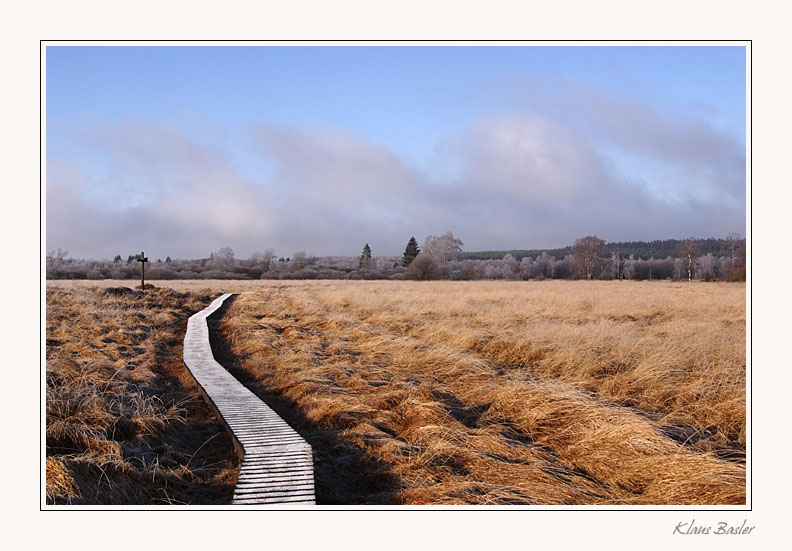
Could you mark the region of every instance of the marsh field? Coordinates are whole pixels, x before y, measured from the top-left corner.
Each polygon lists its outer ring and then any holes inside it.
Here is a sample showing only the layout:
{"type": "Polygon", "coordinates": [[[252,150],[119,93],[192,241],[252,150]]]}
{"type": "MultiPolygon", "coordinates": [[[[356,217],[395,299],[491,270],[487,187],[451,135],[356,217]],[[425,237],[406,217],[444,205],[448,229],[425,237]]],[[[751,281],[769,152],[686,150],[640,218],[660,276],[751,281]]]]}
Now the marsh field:
{"type": "Polygon", "coordinates": [[[216,358],[287,420],[314,447],[317,504],[566,505],[734,505],[746,503],[746,288],[744,283],[595,281],[461,282],[353,281],[152,281],[156,288],[143,294],[131,289],[135,281],[47,281],[46,468],[47,503],[151,504],[162,503],[222,504],[231,499],[238,463],[229,440],[206,406],[181,361],[181,344],[188,317],[223,292],[241,292],[211,323],[216,358]]]}

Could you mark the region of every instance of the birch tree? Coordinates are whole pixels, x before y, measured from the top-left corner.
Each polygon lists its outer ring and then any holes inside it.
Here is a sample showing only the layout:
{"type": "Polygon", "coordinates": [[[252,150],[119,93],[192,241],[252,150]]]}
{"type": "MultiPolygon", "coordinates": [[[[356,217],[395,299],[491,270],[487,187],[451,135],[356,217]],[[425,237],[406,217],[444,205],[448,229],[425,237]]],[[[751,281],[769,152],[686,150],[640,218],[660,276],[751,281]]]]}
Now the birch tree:
{"type": "Polygon", "coordinates": [[[586,236],[577,240],[572,248],[575,261],[582,272],[586,279],[591,280],[597,269],[600,263],[599,256],[606,242],[596,236],[586,236]]]}
{"type": "Polygon", "coordinates": [[[447,265],[450,260],[455,259],[462,249],[463,243],[461,240],[454,237],[450,231],[441,236],[427,236],[421,248],[422,252],[419,256],[426,255],[432,258],[441,272],[447,273],[447,265]]]}
{"type": "Polygon", "coordinates": [[[691,236],[683,243],[681,248],[682,256],[687,268],[688,280],[692,282],[694,270],[694,258],[698,249],[694,236],[691,236]]]}
{"type": "Polygon", "coordinates": [[[462,241],[454,237],[450,231],[441,236],[427,236],[424,241],[422,248],[423,253],[427,254],[433,258],[436,262],[443,264],[456,257],[461,251],[463,245],[462,241]]]}

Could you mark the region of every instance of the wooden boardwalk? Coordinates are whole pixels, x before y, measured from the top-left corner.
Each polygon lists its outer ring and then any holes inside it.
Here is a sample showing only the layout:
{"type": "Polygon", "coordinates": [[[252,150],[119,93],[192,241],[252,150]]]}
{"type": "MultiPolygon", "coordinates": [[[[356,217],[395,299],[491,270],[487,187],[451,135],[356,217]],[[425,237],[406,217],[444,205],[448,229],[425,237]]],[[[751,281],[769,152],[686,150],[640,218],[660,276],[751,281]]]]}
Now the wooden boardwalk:
{"type": "Polygon", "coordinates": [[[268,406],[236,379],[214,359],[209,340],[209,332],[206,318],[217,310],[232,293],[217,298],[209,307],[189,317],[184,344],[184,363],[201,388],[210,405],[231,434],[236,450],[243,457],[232,504],[315,504],[312,450],[310,445],[268,406]]]}

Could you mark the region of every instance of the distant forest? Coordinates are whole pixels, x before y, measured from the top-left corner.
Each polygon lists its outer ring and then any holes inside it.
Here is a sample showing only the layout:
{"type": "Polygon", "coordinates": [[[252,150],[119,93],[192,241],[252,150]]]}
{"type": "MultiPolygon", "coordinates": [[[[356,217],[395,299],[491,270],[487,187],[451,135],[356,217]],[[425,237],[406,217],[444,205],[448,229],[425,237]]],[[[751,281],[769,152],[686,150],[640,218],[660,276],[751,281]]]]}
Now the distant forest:
{"type": "MultiPolygon", "coordinates": [[[[604,247],[603,255],[619,254],[622,258],[627,258],[631,255],[636,259],[644,260],[679,256],[683,245],[689,240],[668,239],[664,240],[616,242],[607,242],[604,247]]],[[[551,249],[513,250],[462,252],[459,257],[461,260],[472,259],[479,260],[498,259],[502,258],[507,254],[511,254],[516,260],[521,261],[525,256],[534,258],[544,253],[555,258],[563,258],[573,253],[572,245],[563,248],[551,249]]],[[[729,239],[708,238],[708,239],[693,239],[700,255],[711,254],[718,257],[730,257],[733,246],[733,241],[729,239]]]]}
{"type": "MultiPolygon", "coordinates": [[[[422,245],[411,237],[402,256],[376,256],[367,242],[358,257],[339,256],[315,257],[299,251],[288,257],[278,257],[271,248],[254,253],[247,259],[237,259],[231,247],[225,247],[201,259],[150,259],[146,264],[146,279],[406,279],[425,280],[440,279],[463,280],[494,279],[528,280],[561,279],[702,280],[744,281],[746,277],[746,240],[734,233],[723,239],[675,239],[608,243],[594,236],[581,237],[575,244],[559,249],[509,250],[462,252],[462,240],[448,232],[441,236],[427,236],[422,245]]],[[[71,259],[67,251],[57,249],[46,256],[46,279],[140,279],[140,254],[119,255],[112,260],[71,259]]]]}

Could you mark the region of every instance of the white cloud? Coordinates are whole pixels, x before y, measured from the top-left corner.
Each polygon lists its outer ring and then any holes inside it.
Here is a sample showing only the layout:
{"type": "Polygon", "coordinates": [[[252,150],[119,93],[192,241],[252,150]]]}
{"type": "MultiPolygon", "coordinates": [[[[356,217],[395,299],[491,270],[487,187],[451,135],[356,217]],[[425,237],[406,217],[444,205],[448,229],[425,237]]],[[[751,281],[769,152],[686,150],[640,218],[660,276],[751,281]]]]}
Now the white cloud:
{"type": "Polygon", "coordinates": [[[501,193],[528,200],[564,200],[578,195],[589,182],[600,183],[605,177],[599,160],[591,149],[586,146],[578,135],[558,123],[533,113],[522,113],[512,116],[505,116],[485,121],[473,128],[463,140],[460,153],[463,157],[463,172],[466,186],[486,186],[492,193],[501,193]]]}
{"type": "Polygon", "coordinates": [[[594,234],[609,240],[654,239],[689,235],[716,236],[743,229],[745,222],[744,146],[699,119],[671,120],[636,99],[614,99],[583,88],[572,94],[535,103],[543,112],[526,108],[480,120],[461,135],[437,145],[438,156],[422,167],[411,166],[387,147],[338,128],[302,128],[258,124],[242,138],[248,150],[231,152],[164,126],[123,123],[97,128],[81,139],[92,157],[102,157],[106,171],[97,177],[76,161],[49,161],[47,177],[47,248],[62,247],[84,257],[125,255],[143,248],[155,256],[197,257],[230,245],[240,257],[271,246],[285,256],[302,249],[315,254],[358,254],[363,243],[370,242],[375,254],[399,254],[412,234],[418,238],[451,230],[465,241],[465,249],[553,247],[568,244],[581,235],[594,234]],[[454,170],[437,172],[436,167],[447,162],[454,170]],[[249,167],[260,164],[268,167],[259,174],[249,167]]]}

